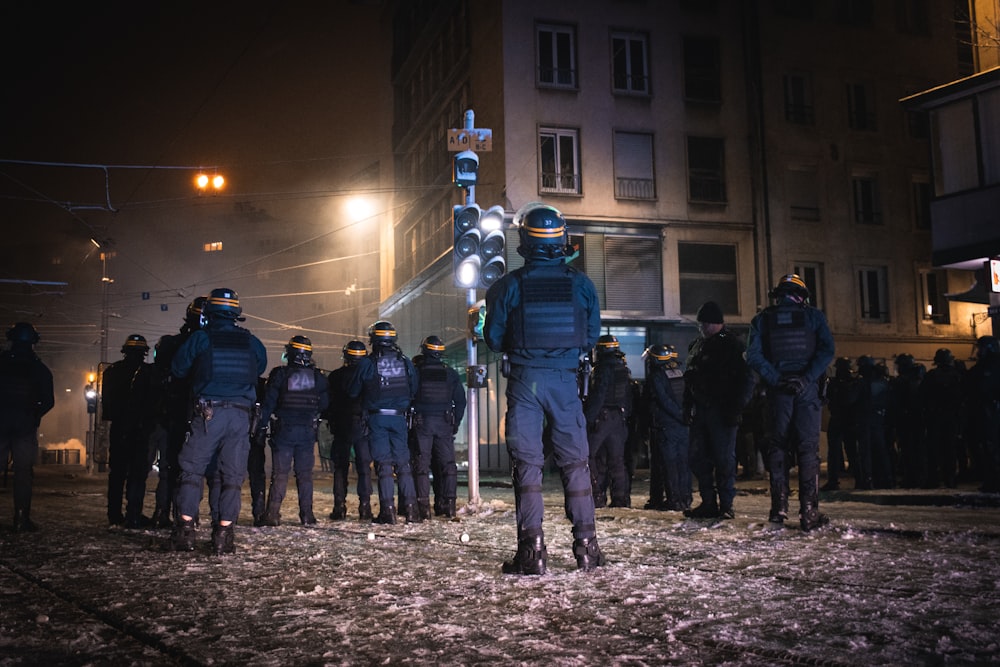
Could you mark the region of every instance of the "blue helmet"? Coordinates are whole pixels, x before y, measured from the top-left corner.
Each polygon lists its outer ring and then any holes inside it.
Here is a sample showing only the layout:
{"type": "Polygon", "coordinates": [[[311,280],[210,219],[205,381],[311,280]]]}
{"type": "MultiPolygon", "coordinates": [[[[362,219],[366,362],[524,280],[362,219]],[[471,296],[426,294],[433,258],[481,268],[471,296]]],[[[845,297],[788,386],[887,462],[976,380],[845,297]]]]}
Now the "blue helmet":
{"type": "Polygon", "coordinates": [[[18,322],[6,331],[6,338],[10,341],[16,343],[27,343],[33,345],[37,343],[39,339],[39,335],[35,329],[30,323],[24,322],[18,322]]]}
{"type": "Polygon", "coordinates": [[[539,202],[532,202],[521,207],[515,215],[513,223],[519,232],[520,244],[517,250],[519,254],[526,258],[539,258],[546,259],[565,256],[568,243],[568,234],[565,220],[560,211],[553,207],[539,202]]]}
{"type": "Polygon", "coordinates": [[[311,341],[308,337],[300,335],[294,335],[285,346],[285,356],[288,363],[301,366],[308,366],[312,364],[312,346],[311,341]]]}
{"type": "Polygon", "coordinates": [[[203,313],[208,316],[219,316],[231,319],[238,319],[242,313],[238,295],[235,290],[228,288],[217,288],[212,290],[204,304],[203,313]]]}

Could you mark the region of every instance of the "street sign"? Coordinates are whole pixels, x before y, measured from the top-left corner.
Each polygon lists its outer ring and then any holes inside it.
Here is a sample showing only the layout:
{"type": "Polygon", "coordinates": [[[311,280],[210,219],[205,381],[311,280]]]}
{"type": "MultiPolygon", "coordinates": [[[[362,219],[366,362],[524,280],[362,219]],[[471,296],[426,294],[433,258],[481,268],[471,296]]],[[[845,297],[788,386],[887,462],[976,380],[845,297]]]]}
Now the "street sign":
{"type": "Polygon", "coordinates": [[[492,152],[492,129],[474,129],[449,129],[447,142],[449,151],[462,151],[469,150],[477,152],[492,152]]]}

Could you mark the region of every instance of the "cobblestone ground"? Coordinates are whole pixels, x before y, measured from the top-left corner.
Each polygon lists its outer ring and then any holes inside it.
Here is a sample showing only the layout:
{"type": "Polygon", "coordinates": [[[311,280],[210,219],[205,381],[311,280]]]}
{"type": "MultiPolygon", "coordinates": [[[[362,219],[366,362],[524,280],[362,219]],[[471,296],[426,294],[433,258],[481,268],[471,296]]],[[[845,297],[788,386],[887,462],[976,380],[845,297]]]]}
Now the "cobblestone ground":
{"type": "MultiPolygon", "coordinates": [[[[599,538],[610,564],[592,573],[577,572],[570,548],[571,538],[555,476],[546,482],[546,539],[549,549],[549,573],[541,577],[502,576],[498,565],[512,553],[516,535],[512,490],[484,479],[479,506],[454,521],[435,519],[421,524],[385,526],[325,520],[332,504],[329,474],[317,474],[316,528],[305,528],[294,522],[271,529],[251,529],[246,498],[234,556],[211,556],[205,527],[193,554],[165,550],[167,531],[109,529],[105,524],[104,476],[68,466],[38,466],[33,510],[40,532],[16,535],[9,529],[10,488],[0,489],[0,665],[135,665],[512,664],[578,665],[969,664],[1000,663],[996,620],[1000,614],[1000,498],[962,489],[910,492],[839,492],[824,496],[823,509],[832,518],[830,526],[806,535],[793,526],[773,531],[765,521],[768,503],[764,481],[741,482],[735,520],[716,523],[686,520],[678,513],[625,509],[598,509],[599,538]]],[[[648,488],[640,474],[632,496],[640,508],[648,488]]],[[[297,517],[294,489],[285,500],[285,518],[297,517]]]]}

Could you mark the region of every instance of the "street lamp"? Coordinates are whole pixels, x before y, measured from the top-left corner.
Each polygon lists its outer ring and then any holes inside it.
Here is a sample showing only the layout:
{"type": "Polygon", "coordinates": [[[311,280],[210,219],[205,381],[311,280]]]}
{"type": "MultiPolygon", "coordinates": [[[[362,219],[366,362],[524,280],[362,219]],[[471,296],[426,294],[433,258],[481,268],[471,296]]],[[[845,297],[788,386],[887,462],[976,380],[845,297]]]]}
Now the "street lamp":
{"type": "Polygon", "coordinates": [[[204,173],[198,173],[195,178],[195,184],[199,191],[204,192],[208,191],[210,189],[215,192],[221,191],[225,185],[225,178],[221,175],[217,174],[210,176],[204,173]]]}

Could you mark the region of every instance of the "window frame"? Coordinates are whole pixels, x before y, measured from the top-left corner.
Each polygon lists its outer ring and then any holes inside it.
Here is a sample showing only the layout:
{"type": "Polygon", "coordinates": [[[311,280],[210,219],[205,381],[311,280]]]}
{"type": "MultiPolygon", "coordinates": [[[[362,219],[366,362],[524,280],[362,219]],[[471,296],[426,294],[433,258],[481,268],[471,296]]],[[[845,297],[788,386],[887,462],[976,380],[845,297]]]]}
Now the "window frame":
{"type": "Polygon", "coordinates": [[[701,305],[708,300],[715,300],[722,309],[724,314],[738,316],[740,312],[740,282],[739,245],[735,243],[721,243],[692,240],[677,241],[677,268],[679,300],[679,307],[681,314],[694,316],[701,305]],[[732,272],[690,270],[692,263],[700,269],[720,268],[710,266],[694,257],[685,257],[684,246],[690,246],[693,253],[695,245],[705,252],[721,252],[724,248],[731,251],[731,258],[732,272]],[[714,283],[721,286],[717,289],[703,289],[714,283]],[[692,282],[697,282],[700,286],[694,286],[692,282]]]}
{"type": "Polygon", "coordinates": [[[852,81],[845,84],[847,103],[848,126],[852,131],[867,132],[877,132],[879,128],[875,86],[871,83],[863,81],[852,81]]]}
{"type": "Polygon", "coordinates": [[[790,123],[805,126],[815,126],[815,97],[813,87],[812,74],[805,72],[789,72],[783,75],[783,83],[785,110],[785,120],[790,123]],[[793,86],[794,82],[801,82],[801,91],[796,91],[793,86]]]}
{"type": "Polygon", "coordinates": [[[728,204],[727,193],[725,151],[725,139],[720,137],[712,137],[689,135],[686,138],[686,149],[688,192],[688,199],[690,203],[706,204],[728,204]],[[693,142],[704,142],[704,146],[713,141],[717,149],[718,164],[709,166],[704,164],[702,160],[693,160],[693,142]],[[705,197],[700,195],[709,191],[716,191],[716,197],[705,197]],[[694,162],[702,163],[693,166],[694,162]]]}
{"type": "Polygon", "coordinates": [[[682,62],[684,78],[684,97],[686,101],[692,103],[717,105],[722,103],[722,49],[721,40],[715,35],[692,35],[683,35],[682,42],[682,62]],[[710,45],[714,47],[714,62],[692,62],[694,54],[694,47],[710,45]]]}
{"type": "Polygon", "coordinates": [[[536,50],[535,67],[536,85],[541,88],[550,88],[576,90],[578,86],[576,30],[572,25],[552,23],[538,23],[535,27],[535,46],[536,50]],[[561,53],[562,47],[559,42],[558,36],[565,36],[568,41],[565,54],[561,53]],[[550,43],[547,50],[543,44],[543,34],[549,34],[550,43]],[[562,83],[560,73],[567,73],[568,81],[562,83]],[[560,62],[565,57],[569,62],[560,62]]]}
{"type": "Polygon", "coordinates": [[[888,285],[888,268],[884,265],[860,265],[856,267],[855,274],[857,279],[856,288],[856,294],[858,298],[859,320],[865,323],[880,324],[891,322],[891,318],[888,285]],[[873,305],[879,308],[878,313],[873,316],[870,309],[873,305]]]}
{"type": "Polygon", "coordinates": [[[942,325],[951,324],[950,307],[950,302],[945,295],[948,291],[948,270],[928,268],[920,270],[921,304],[921,321],[927,324],[938,324],[942,325]]]}
{"type": "MultiPolygon", "coordinates": [[[[643,132],[627,130],[613,130],[613,162],[615,199],[624,200],[653,201],[657,200],[655,161],[655,135],[651,132],[643,132]],[[621,148],[619,144],[619,138],[627,135],[648,138],[648,178],[619,174],[621,163],[621,148]]],[[[636,151],[634,163],[638,164],[639,153],[636,151]]]]}
{"type": "Polygon", "coordinates": [[[810,293],[810,304],[820,310],[824,310],[825,306],[825,293],[824,266],[822,262],[802,261],[795,261],[793,264],[793,272],[798,275],[805,281],[810,293]]]}
{"type": "Polygon", "coordinates": [[[868,226],[883,226],[885,217],[882,208],[880,186],[877,174],[869,173],[856,173],[851,177],[852,209],[853,221],[857,224],[868,226]]]}
{"type": "Polygon", "coordinates": [[[611,63],[611,81],[613,93],[618,94],[648,97],[651,93],[651,78],[649,68],[649,35],[643,32],[620,30],[615,30],[610,33],[611,63]],[[640,59],[641,73],[635,74],[636,67],[633,62],[636,56],[633,50],[633,43],[638,44],[641,53],[637,55],[640,59]],[[621,76],[618,72],[619,58],[625,60],[622,64],[624,72],[621,76]],[[624,41],[623,49],[616,48],[616,41],[624,41]],[[618,82],[620,75],[627,84],[619,87],[618,82]]]}
{"type": "Polygon", "coordinates": [[[538,156],[539,192],[546,194],[580,195],[582,191],[582,178],[580,172],[581,161],[580,152],[579,129],[544,126],[538,129],[538,156]],[[571,180],[572,185],[566,188],[567,175],[562,172],[563,160],[563,143],[567,140],[572,140],[572,165],[573,173],[568,176],[571,180]],[[549,136],[553,149],[553,162],[559,170],[551,173],[545,172],[546,154],[545,138],[549,136]],[[554,185],[545,185],[551,181],[554,185]]]}

